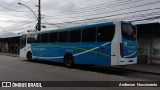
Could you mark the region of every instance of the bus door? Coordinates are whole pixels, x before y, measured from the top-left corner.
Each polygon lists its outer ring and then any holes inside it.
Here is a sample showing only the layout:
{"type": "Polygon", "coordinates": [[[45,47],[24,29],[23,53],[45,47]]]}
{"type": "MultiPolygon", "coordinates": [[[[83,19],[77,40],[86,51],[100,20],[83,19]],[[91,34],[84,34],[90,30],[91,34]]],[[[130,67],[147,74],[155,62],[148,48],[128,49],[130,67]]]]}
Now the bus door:
{"type": "Polygon", "coordinates": [[[21,37],[20,40],[20,57],[26,57],[26,35],[25,35],[21,37]]]}

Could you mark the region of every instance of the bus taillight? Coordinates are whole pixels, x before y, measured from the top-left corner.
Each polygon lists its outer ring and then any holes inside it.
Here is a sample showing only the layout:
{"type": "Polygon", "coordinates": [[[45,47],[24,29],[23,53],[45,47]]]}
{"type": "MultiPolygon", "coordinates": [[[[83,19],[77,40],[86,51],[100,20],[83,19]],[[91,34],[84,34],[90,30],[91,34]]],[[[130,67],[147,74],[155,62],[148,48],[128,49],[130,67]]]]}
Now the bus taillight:
{"type": "Polygon", "coordinates": [[[120,44],[120,54],[122,58],[124,57],[123,46],[121,42],[120,44]]]}

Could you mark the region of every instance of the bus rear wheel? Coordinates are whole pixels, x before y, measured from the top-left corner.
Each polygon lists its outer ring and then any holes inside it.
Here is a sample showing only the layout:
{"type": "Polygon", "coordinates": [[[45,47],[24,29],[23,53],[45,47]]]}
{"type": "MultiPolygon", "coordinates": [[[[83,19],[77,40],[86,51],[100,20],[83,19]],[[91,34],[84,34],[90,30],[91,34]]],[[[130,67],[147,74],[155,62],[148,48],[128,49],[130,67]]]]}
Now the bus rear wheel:
{"type": "Polygon", "coordinates": [[[32,54],[33,53],[29,52],[28,51],[27,56],[28,61],[33,61],[32,54]]]}
{"type": "Polygon", "coordinates": [[[64,57],[64,62],[65,66],[71,68],[69,67],[73,67],[74,63],[74,60],[72,54],[66,54],[64,57]]]}

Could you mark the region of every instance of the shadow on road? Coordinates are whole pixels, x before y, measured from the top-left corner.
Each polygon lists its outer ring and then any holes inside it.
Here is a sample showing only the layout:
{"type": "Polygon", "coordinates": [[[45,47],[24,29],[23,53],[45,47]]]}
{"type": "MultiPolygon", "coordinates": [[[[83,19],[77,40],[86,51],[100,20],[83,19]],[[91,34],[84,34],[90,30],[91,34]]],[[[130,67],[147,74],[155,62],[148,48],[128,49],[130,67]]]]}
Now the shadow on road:
{"type": "MultiPolygon", "coordinates": [[[[120,69],[116,68],[108,67],[100,67],[88,65],[76,65],[72,68],[68,68],[70,69],[74,69],[93,72],[104,74],[114,75],[119,76],[131,78],[138,78],[144,80],[142,79],[149,80],[156,80],[154,81],[160,80],[160,75],[155,75],[144,73],[133,71],[120,69]]],[[[34,61],[22,60],[29,63],[30,63],[46,64],[47,65],[55,66],[67,68],[63,63],[59,63],[48,61],[40,61],[36,60],[38,61],[34,61]]]]}
{"type": "MultiPolygon", "coordinates": [[[[114,69],[110,67],[99,67],[91,65],[73,65],[75,66],[69,69],[76,69],[88,71],[97,72],[98,73],[109,74],[122,76],[126,76],[131,73],[133,72],[129,71],[122,70],[116,69],[114,69]]],[[[68,68],[66,67],[65,66],[63,63],[59,63],[48,61],[42,61],[38,60],[34,61],[23,60],[23,61],[33,63],[45,64],[50,65],[63,67],[68,68]]]]}

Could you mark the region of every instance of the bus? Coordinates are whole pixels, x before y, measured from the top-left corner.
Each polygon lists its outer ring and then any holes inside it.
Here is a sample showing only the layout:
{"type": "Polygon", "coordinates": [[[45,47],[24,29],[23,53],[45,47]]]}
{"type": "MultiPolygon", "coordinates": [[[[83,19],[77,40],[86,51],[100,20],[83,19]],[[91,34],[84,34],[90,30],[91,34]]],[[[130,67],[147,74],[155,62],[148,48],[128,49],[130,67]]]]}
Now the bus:
{"type": "Polygon", "coordinates": [[[129,22],[123,21],[118,21],[116,22],[109,22],[87,25],[72,27],[57,29],[52,30],[44,31],[31,32],[23,36],[22,37],[20,41],[20,47],[21,45],[20,53],[20,57],[24,57],[28,59],[29,60],[44,60],[56,62],[65,64],[65,66],[70,67],[76,64],[82,64],[100,66],[111,66],[136,64],[137,62],[137,34],[136,27],[129,22]]]}

